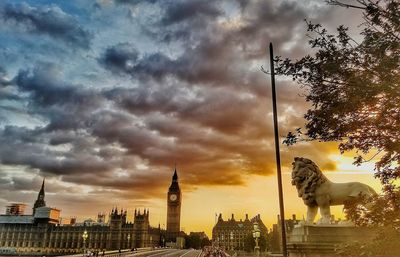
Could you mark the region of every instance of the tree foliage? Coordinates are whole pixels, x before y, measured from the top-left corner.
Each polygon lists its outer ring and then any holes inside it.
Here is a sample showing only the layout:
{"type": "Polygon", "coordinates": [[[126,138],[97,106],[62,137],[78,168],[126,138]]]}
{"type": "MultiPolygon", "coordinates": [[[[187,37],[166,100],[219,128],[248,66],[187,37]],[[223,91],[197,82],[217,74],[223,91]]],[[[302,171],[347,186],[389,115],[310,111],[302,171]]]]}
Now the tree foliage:
{"type": "MultiPolygon", "coordinates": [[[[358,153],[355,159],[355,165],[367,161],[365,155],[372,152],[377,154],[376,175],[385,186],[393,187],[392,183],[400,176],[400,2],[396,0],[383,0],[379,1],[365,0],[355,0],[354,6],[331,0],[327,3],[358,9],[362,12],[364,20],[360,36],[361,40],[357,41],[350,36],[345,26],[339,26],[335,35],[331,34],[319,24],[307,22],[308,30],[312,35],[309,43],[315,53],[296,60],[284,59],[280,57],[276,57],[277,66],[276,70],[277,74],[290,76],[307,89],[306,100],[312,103],[312,107],[304,114],[307,121],[305,134],[310,140],[331,141],[338,141],[340,152],[354,150],[358,153]]],[[[294,133],[289,133],[285,143],[290,144],[295,143],[299,138],[301,131],[294,133]]]]}
{"type": "MultiPolygon", "coordinates": [[[[255,239],[254,239],[252,234],[250,234],[246,236],[244,242],[244,250],[248,252],[253,252],[255,247],[255,239]]],[[[258,244],[260,248],[260,251],[263,252],[267,250],[268,248],[268,241],[265,235],[261,235],[259,239],[258,240],[258,244]]]]}
{"type": "Polygon", "coordinates": [[[190,234],[185,237],[185,248],[189,248],[200,249],[202,241],[202,240],[198,234],[190,234]]]}
{"type": "Polygon", "coordinates": [[[204,248],[206,246],[211,246],[211,241],[207,238],[203,238],[201,241],[201,248],[204,248]]]}
{"type": "Polygon", "coordinates": [[[380,195],[370,198],[364,197],[360,197],[360,200],[358,201],[346,204],[344,210],[347,218],[352,221],[358,226],[390,227],[400,232],[400,188],[395,188],[389,192],[385,192],[385,194],[380,195]]]}
{"type": "Polygon", "coordinates": [[[352,244],[348,244],[341,246],[341,248],[337,250],[337,256],[340,257],[394,257],[399,255],[400,249],[400,234],[392,229],[388,230],[381,230],[379,233],[378,231],[376,240],[367,243],[363,242],[359,242],[352,244]]]}
{"type": "Polygon", "coordinates": [[[197,233],[190,233],[190,234],[185,236],[185,248],[191,248],[198,249],[202,249],[203,247],[211,245],[211,241],[207,238],[209,237],[202,237],[197,233]]]}
{"type": "Polygon", "coordinates": [[[360,202],[355,202],[347,204],[345,210],[347,218],[353,221],[358,226],[363,226],[372,227],[377,230],[375,238],[371,241],[354,243],[341,246],[337,251],[337,255],[343,257],[381,257],[398,256],[400,252],[400,188],[396,188],[386,192],[373,198],[368,198],[362,197],[360,202]]]}

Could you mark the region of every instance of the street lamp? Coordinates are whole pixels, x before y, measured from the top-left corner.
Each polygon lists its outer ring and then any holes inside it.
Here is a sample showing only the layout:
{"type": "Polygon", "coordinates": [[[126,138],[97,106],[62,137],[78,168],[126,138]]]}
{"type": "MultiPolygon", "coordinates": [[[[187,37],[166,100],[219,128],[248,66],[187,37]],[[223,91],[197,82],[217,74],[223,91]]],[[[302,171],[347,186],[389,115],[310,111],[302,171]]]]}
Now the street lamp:
{"type": "Polygon", "coordinates": [[[258,241],[260,237],[260,230],[259,226],[257,222],[254,222],[253,225],[253,236],[255,240],[255,249],[254,247],[256,257],[259,257],[260,253],[260,248],[258,244],[258,241]]]}
{"type": "Polygon", "coordinates": [[[128,249],[132,249],[130,247],[130,238],[131,238],[130,234],[127,235],[128,245],[128,249]]]}
{"type": "Polygon", "coordinates": [[[83,251],[85,257],[86,249],[86,241],[88,237],[88,234],[86,230],[85,230],[82,236],[83,240],[83,251]]]}

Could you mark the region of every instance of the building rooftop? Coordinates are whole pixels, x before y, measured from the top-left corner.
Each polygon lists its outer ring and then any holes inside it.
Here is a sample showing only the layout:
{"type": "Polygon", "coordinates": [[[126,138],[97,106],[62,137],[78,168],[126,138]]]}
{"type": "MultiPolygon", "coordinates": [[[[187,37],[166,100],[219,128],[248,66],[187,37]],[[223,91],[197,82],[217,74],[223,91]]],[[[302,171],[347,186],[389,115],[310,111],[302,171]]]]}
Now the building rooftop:
{"type": "Polygon", "coordinates": [[[12,224],[10,223],[19,224],[33,224],[34,222],[34,217],[31,215],[0,215],[0,224],[12,224]]]}

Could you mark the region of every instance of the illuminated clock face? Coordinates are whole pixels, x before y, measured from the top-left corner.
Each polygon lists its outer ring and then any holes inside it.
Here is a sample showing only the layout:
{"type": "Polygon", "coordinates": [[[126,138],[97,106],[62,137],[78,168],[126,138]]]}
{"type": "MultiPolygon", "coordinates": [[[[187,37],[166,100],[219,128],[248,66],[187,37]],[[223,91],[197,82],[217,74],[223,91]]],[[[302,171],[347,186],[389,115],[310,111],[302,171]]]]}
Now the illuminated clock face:
{"type": "Polygon", "coordinates": [[[171,194],[170,197],[171,202],[172,201],[176,201],[177,199],[177,195],[175,194],[171,194]]]}

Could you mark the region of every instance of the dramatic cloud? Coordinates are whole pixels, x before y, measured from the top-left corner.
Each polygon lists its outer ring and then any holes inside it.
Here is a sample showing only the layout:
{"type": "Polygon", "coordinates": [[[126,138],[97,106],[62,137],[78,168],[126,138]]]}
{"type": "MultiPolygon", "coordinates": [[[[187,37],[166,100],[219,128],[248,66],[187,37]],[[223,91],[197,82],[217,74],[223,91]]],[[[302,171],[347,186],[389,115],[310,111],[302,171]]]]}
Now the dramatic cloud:
{"type": "MultiPolygon", "coordinates": [[[[274,174],[275,166],[269,77],[260,71],[261,64],[266,66],[266,47],[270,41],[274,42],[277,52],[283,55],[296,56],[304,54],[305,35],[304,18],[324,19],[328,9],[315,3],[315,10],[301,3],[292,1],[176,1],[98,0],[95,5],[78,2],[59,2],[47,5],[10,1],[0,4],[1,23],[0,46],[0,146],[0,167],[0,202],[27,201],[33,198],[43,176],[54,186],[49,186],[50,199],[66,205],[73,200],[67,210],[85,207],[85,201],[93,201],[92,205],[109,206],[115,198],[126,205],[130,201],[145,205],[155,199],[163,199],[175,162],[185,190],[190,191],[201,186],[243,186],[252,178],[258,175],[268,176],[274,174]],[[24,191],[22,195],[14,196],[13,191],[24,191]],[[35,181],[30,186],[28,179],[35,181]]],[[[301,95],[305,91],[283,78],[278,78],[278,105],[281,136],[304,123],[303,114],[308,107],[301,95]]],[[[293,157],[299,155],[311,156],[322,166],[333,170],[336,164],[326,157],[335,149],[335,145],[321,146],[305,143],[292,148],[282,147],[284,169],[290,168],[293,157]]]]}
{"type": "Polygon", "coordinates": [[[131,45],[127,43],[123,44],[119,44],[113,47],[107,49],[104,54],[99,61],[102,64],[106,67],[116,72],[128,72],[137,60],[139,52],[131,45]]]}
{"type": "Polygon", "coordinates": [[[5,87],[12,84],[11,80],[7,78],[7,74],[4,68],[0,66],[0,87],[5,87]]]}
{"type": "Polygon", "coordinates": [[[206,19],[207,18],[219,16],[223,12],[214,5],[216,3],[209,3],[199,0],[195,0],[193,1],[177,1],[172,4],[169,4],[166,8],[164,16],[161,21],[163,24],[168,25],[181,22],[190,19],[195,19],[199,17],[206,19]]]}
{"type": "Polygon", "coordinates": [[[26,3],[20,3],[16,4],[5,4],[0,11],[3,20],[6,21],[13,22],[29,32],[48,35],[72,45],[87,49],[89,48],[91,36],[89,32],[82,28],[74,17],[64,12],[62,9],[55,5],[39,7],[33,7],[26,3]]]}
{"type": "Polygon", "coordinates": [[[142,3],[154,3],[158,1],[159,0],[114,0],[115,3],[119,4],[136,5],[142,3]]]}

